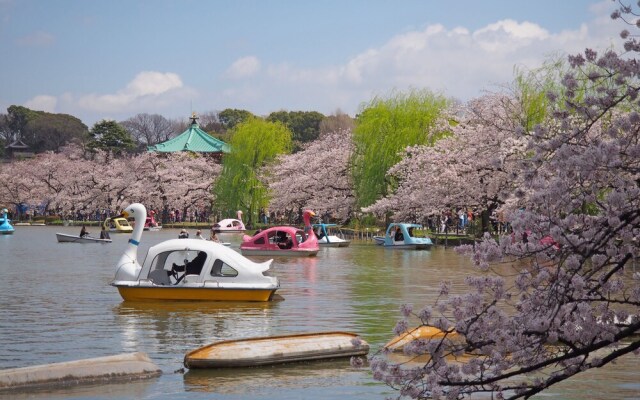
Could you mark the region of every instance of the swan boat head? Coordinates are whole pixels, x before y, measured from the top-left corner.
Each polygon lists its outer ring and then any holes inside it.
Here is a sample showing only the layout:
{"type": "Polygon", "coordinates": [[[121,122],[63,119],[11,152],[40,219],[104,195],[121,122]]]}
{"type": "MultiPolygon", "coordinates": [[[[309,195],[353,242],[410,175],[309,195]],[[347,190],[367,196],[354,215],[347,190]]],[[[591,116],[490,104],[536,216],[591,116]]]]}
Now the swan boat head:
{"type": "Polygon", "coordinates": [[[134,203],[126,207],[122,212],[123,218],[134,218],[135,223],[131,237],[128,242],[127,247],[116,265],[116,270],[115,281],[121,281],[137,280],[141,267],[137,258],[137,251],[139,246],[147,215],[145,206],[139,203],[134,203]]]}

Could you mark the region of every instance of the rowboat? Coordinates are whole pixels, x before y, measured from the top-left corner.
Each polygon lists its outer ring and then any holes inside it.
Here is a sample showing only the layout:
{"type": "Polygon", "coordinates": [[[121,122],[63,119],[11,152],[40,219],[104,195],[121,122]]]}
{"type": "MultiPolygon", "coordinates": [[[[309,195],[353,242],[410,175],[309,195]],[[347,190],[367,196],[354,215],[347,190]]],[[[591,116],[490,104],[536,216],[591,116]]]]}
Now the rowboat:
{"type": "Polygon", "coordinates": [[[56,233],[57,241],[61,243],[110,243],[113,241],[110,239],[102,239],[94,237],[89,236],[85,236],[81,237],[76,235],[71,235],[60,233],[56,233]]]}
{"type": "Polygon", "coordinates": [[[185,355],[184,362],[185,367],[190,369],[203,368],[220,368],[257,366],[295,362],[360,356],[367,355],[370,346],[356,334],[347,332],[333,331],[265,337],[261,337],[215,342],[189,352],[185,355]]]}
{"type": "Polygon", "coordinates": [[[384,345],[385,349],[393,351],[399,351],[403,350],[404,346],[416,340],[427,340],[425,341],[436,340],[440,341],[447,339],[453,342],[459,342],[465,340],[456,330],[444,331],[432,326],[423,325],[409,330],[408,330],[392,339],[384,345]]]}

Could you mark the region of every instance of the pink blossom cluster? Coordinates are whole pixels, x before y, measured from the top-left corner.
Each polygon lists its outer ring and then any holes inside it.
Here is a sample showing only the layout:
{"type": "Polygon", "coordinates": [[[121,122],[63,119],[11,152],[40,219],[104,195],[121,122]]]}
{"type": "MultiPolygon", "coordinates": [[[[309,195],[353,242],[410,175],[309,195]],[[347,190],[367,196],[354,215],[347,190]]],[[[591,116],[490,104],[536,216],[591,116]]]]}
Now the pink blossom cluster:
{"type": "Polygon", "coordinates": [[[353,147],[351,130],[338,130],[325,133],[317,140],[308,144],[302,151],[287,155],[281,155],[276,163],[266,168],[262,174],[268,183],[272,198],[269,205],[269,211],[282,213],[295,212],[304,208],[313,209],[317,216],[329,215],[337,220],[344,221],[354,212],[355,199],[350,171],[349,161],[353,147]]]}
{"type": "Polygon", "coordinates": [[[221,166],[204,157],[187,153],[176,153],[168,154],[148,153],[122,158],[113,158],[101,152],[87,158],[79,147],[69,146],[59,153],[43,153],[32,159],[3,164],[0,170],[0,202],[4,204],[47,204],[47,209],[65,213],[80,210],[92,211],[98,209],[118,211],[130,202],[138,202],[161,209],[168,207],[203,207],[213,202],[211,191],[214,179],[221,173],[221,166]]]}
{"type": "MultiPolygon", "coordinates": [[[[446,205],[475,204],[481,207],[501,207],[511,224],[514,232],[497,238],[487,235],[476,245],[463,248],[480,268],[478,275],[467,278],[468,293],[452,294],[442,289],[437,302],[416,313],[411,306],[402,307],[403,320],[395,327],[398,334],[415,325],[428,325],[457,332],[464,341],[445,339],[417,340],[405,348],[406,355],[429,354],[428,361],[417,366],[391,363],[382,351],[369,360],[375,378],[399,390],[399,397],[459,399],[478,393],[490,393],[493,398],[528,398],[587,369],[602,367],[629,353],[640,355],[640,341],[636,335],[640,328],[640,203],[640,62],[631,55],[640,51],[640,43],[626,31],[620,36],[626,39],[623,56],[609,49],[601,54],[591,49],[569,58],[569,68],[557,90],[548,94],[549,104],[545,120],[533,129],[526,129],[520,114],[514,114],[518,99],[505,100],[499,96],[486,96],[467,105],[457,125],[451,127],[452,135],[431,148],[419,147],[407,149],[405,159],[390,171],[402,180],[397,193],[370,206],[367,211],[383,213],[389,211],[402,215],[433,212],[446,205]]],[[[623,5],[613,18],[633,17],[632,8],[623,5]]]]}

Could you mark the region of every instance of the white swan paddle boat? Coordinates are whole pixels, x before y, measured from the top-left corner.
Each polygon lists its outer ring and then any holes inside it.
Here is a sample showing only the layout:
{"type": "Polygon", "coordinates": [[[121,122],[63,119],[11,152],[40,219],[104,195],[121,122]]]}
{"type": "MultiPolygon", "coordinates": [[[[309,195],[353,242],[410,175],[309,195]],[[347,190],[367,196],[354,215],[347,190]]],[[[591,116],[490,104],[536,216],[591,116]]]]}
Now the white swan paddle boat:
{"type": "Polygon", "coordinates": [[[328,228],[334,227],[338,224],[332,224],[318,223],[313,225],[314,229],[316,229],[316,235],[318,238],[318,244],[322,247],[348,247],[351,241],[342,238],[336,235],[331,235],[328,228]]]}
{"type": "Polygon", "coordinates": [[[57,241],[61,243],[110,243],[113,241],[110,239],[104,239],[93,237],[87,235],[82,237],[77,235],[72,235],[61,233],[56,233],[57,241]]]}
{"type": "Polygon", "coordinates": [[[222,220],[214,224],[211,229],[220,232],[225,233],[244,232],[246,229],[244,223],[242,222],[242,218],[243,212],[239,210],[237,212],[237,219],[233,219],[231,218],[222,220]]]}
{"type": "Polygon", "coordinates": [[[240,301],[268,301],[273,300],[275,292],[280,287],[278,278],[263,274],[270,269],[272,260],[259,263],[251,261],[232,249],[216,242],[198,239],[171,239],[150,247],[142,265],[138,261],[137,252],[140,242],[146,217],[146,209],[142,204],[134,203],[122,211],[125,218],[133,217],[135,221],[133,232],[126,249],[116,266],[116,273],[111,285],[117,287],[124,300],[134,301],[149,300],[171,300],[240,301]]]}

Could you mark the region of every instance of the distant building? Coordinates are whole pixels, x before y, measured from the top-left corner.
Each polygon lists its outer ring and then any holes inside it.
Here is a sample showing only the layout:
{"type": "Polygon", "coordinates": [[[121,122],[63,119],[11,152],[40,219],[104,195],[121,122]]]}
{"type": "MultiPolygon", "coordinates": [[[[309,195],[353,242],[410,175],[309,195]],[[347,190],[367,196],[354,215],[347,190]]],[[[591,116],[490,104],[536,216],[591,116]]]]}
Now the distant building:
{"type": "Polygon", "coordinates": [[[30,158],[34,156],[34,153],[30,150],[29,146],[25,144],[20,140],[16,140],[5,147],[5,161],[20,160],[18,159],[30,158]]]}
{"type": "Polygon", "coordinates": [[[210,135],[201,129],[197,122],[197,117],[194,112],[191,117],[191,123],[187,130],[176,137],[161,143],[148,147],[148,152],[158,152],[167,153],[185,151],[189,151],[211,155],[219,161],[224,153],[230,153],[230,146],[224,142],[210,135]]]}

